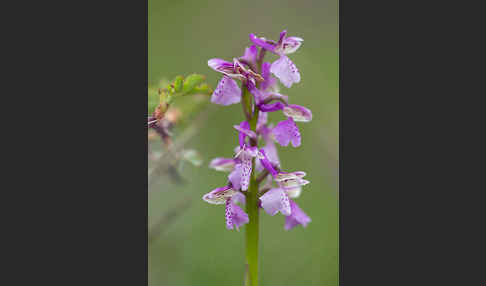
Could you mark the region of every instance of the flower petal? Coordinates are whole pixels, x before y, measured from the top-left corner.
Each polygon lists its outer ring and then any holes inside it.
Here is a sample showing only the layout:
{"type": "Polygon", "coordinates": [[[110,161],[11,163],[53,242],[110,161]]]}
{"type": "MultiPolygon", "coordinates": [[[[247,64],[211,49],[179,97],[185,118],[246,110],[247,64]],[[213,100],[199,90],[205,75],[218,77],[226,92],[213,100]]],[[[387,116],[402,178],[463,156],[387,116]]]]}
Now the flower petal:
{"type": "Polygon", "coordinates": [[[249,221],[248,215],[237,205],[230,200],[226,201],[225,215],[226,221],[226,225],[227,229],[234,229],[235,226],[238,231],[238,228],[244,224],[248,223],[249,221]]]}
{"type": "Polygon", "coordinates": [[[248,122],[246,121],[244,121],[239,124],[241,125],[234,125],[233,127],[237,130],[239,131],[239,140],[240,146],[243,146],[245,143],[245,139],[247,136],[251,138],[256,138],[257,136],[255,132],[250,129],[250,126],[248,122]]]}
{"type": "Polygon", "coordinates": [[[281,172],[277,175],[275,179],[278,182],[293,179],[300,179],[306,176],[306,173],[302,171],[298,171],[294,172],[281,172]]]}
{"type": "Polygon", "coordinates": [[[263,38],[260,38],[253,34],[250,34],[249,37],[251,42],[252,42],[258,46],[259,46],[271,52],[273,52],[276,46],[266,42],[267,41],[263,38]]]}
{"type": "Polygon", "coordinates": [[[276,80],[272,75],[271,77],[270,66],[271,68],[271,63],[267,62],[265,62],[262,64],[261,71],[262,69],[261,74],[264,80],[264,81],[260,83],[260,89],[264,91],[268,89],[269,90],[273,90],[276,86],[277,81],[276,80]]]}
{"type": "Polygon", "coordinates": [[[244,195],[240,192],[238,192],[234,195],[233,195],[231,199],[233,203],[240,203],[241,205],[245,205],[246,203],[246,199],[245,195],[244,195]]]}
{"type": "Polygon", "coordinates": [[[241,168],[241,188],[244,192],[245,191],[248,189],[251,173],[252,169],[252,161],[251,157],[249,158],[242,159],[241,168]]]}
{"type": "Polygon", "coordinates": [[[261,111],[260,110],[258,117],[256,129],[259,130],[266,124],[267,124],[268,120],[268,113],[261,111]]]}
{"type": "Polygon", "coordinates": [[[280,110],[282,110],[285,106],[282,102],[276,101],[278,102],[275,102],[267,104],[261,104],[258,106],[261,111],[268,112],[272,112],[280,110]]]}
{"type": "Polygon", "coordinates": [[[220,171],[229,172],[233,170],[235,165],[235,160],[232,158],[227,158],[219,157],[212,160],[209,165],[209,168],[216,169],[214,170],[220,171]]]}
{"type": "Polygon", "coordinates": [[[241,90],[235,80],[225,75],[220,81],[217,86],[213,93],[211,98],[211,102],[222,105],[229,105],[239,103],[241,99],[241,90]]]}
{"type": "Polygon", "coordinates": [[[293,53],[302,45],[303,39],[299,37],[288,37],[284,39],[282,43],[276,50],[278,52],[282,54],[289,54],[293,53]]]}
{"type": "Polygon", "coordinates": [[[246,48],[243,57],[241,57],[241,59],[248,62],[252,64],[256,63],[256,61],[258,53],[258,49],[256,45],[252,45],[252,46],[246,48]]]}
{"type": "Polygon", "coordinates": [[[273,216],[280,211],[282,214],[287,216],[291,214],[290,204],[289,203],[289,199],[286,193],[282,189],[278,188],[275,188],[270,190],[260,197],[261,205],[264,210],[269,214],[273,216]]]}
{"type": "Polygon", "coordinates": [[[260,160],[261,165],[274,177],[276,177],[278,174],[279,173],[275,170],[267,156],[265,151],[262,147],[260,150],[261,157],[259,158],[260,160]]]}
{"type": "Polygon", "coordinates": [[[290,59],[286,56],[281,56],[279,59],[272,63],[270,70],[280,80],[282,84],[288,88],[289,88],[293,85],[291,84],[300,82],[300,74],[297,68],[290,59]]]}
{"type": "Polygon", "coordinates": [[[311,222],[311,220],[309,216],[307,216],[293,200],[290,200],[290,202],[291,214],[285,218],[285,230],[289,230],[296,226],[300,224],[304,227],[306,227],[309,222],[311,222]]]}
{"type": "Polygon", "coordinates": [[[236,164],[233,170],[228,176],[228,180],[231,182],[232,186],[233,189],[237,190],[241,189],[241,163],[237,164],[236,164]]]}
{"type": "Polygon", "coordinates": [[[291,104],[288,105],[283,108],[283,113],[288,117],[292,117],[294,121],[307,122],[311,121],[312,119],[312,114],[311,110],[307,109],[308,108],[302,106],[291,104]]]}
{"type": "Polygon", "coordinates": [[[217,58],[212,59],[208,60],[208,66],[218,72],[220,72],[226,74],[230,74],[234,73],[234,64],[230,62],[217,58]]]}
{"type": "Polygon", "coordinates": [[[211,204],[224,204],[228,198],[231,198],[237,192],[228,186],[224,186],[226,187],[217,188],[208,193],[203,196],[203,200],[211,204]]]}
{"type": "Polygon", "coordinates": [[[291,141],[293,146],[293,147],[297,147],[301,145],[301,136],[298,128],[292,118],[288,118],[287,120],[279,122],[275,128],[274,127],[272,131],[278,143],[282,146],[288,146],[291,141]]]}

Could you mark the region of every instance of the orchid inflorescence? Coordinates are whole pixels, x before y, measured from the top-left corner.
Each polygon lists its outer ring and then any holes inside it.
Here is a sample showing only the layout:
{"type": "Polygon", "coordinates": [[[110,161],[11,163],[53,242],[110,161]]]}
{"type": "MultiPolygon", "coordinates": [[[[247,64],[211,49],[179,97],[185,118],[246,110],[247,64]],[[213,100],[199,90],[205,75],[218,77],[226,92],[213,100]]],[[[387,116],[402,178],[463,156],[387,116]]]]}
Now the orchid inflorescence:
{"type": "Polygon", "coordinates": [[[249,38],[253,44],[245,50],[244,55],[230,62],[215,58],[208,61],[209,66],[223,75],[212,95],[210,102],[221,105],[229,105],[242,102],[246,120],[234,126],[238,133],[238,146],[234,149],[235,154],[233,158],[215,158],[210,162],[209,167],[219,171],[229,172],[227,184],[204,195],[202,199],[211,204],[223,204],[226,206],[225,215],[227,229],[237,229],[250,221],[248,214],[237,204],[244,205],[248,200],[250,181],[255,180],[257,186],[258,208],[262,208],[272,216],[279,212],[285,216],[285,229],[288,230],[300,224],[305,227],[311,220],[294,201],[301,194],[303,186],[310,182],[304,179],[306,173],[301,171],[282,171],[275,142],[283,146],[299,147],[301,143],[301,135],[296,122],[309,122],[313,118],[310,110],[302,106],[290,104],[287,96],[280,93],[276,77],[285,87],[290,88],[292,84],[300,82],[300,72],[287,55],[293,53],[301,46],[303,39],[298,37],[288,37],[285,30],[280,33],[279,41],[269,40],[250,34],[249,38]],[[274,125],[268,122],[268,113],[281,111],[288,118],[274,125]],[[276,54],[279,58],[272,63],[263,61],[266,52],[276,54]],[[258,141],[263,141],[262,147],[258,147],[258,141]],[[241,81],[241,88],[236,82],[241,81]]]}

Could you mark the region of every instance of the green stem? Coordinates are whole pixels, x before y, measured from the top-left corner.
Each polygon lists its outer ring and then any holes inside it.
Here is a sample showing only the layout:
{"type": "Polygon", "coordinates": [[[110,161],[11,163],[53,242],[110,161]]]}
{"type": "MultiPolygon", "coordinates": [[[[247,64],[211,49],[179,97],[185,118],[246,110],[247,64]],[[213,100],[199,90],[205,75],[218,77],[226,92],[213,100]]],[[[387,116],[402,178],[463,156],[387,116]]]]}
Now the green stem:
{"type": "MultiPolygon", "coordinates": [[[[259,237],[259,203],[258,192],[259,184],[256,179],[255,172],[255,163],[253,159],[252,166],[252,170],[249,187],[246,193],[246,211],[249,218],[249,222],[246,226],[246,258],[247,270],[245,280],[245,285],[250,286],[258,286],[258,253],[259,245],[258,247],[259,237]]],[[[243,87],[243,101],[249,114],[251,114],[251,96],[246,87],[243,87]]],[[[257,108],[256,108],[255,112],[249,121],[251,130],[255,131],[259,112],[257,108]]]]}
{"type": "MultiPolygon", "coordinates": [[[[259,186],[260,182],[258,182],[255,173],[255,159],[252,160],[252,170],[249,187],[246,193],[246,211],[249,218],[249,222],[246,226],[246,265],[245,286],[258,286],[258,271],[259,229],[259,186]]],[[[249,121],[251,130],[256,132],[256,128],[259,115],[259,110],[255,105],[255,110],[253,114],[252,109],[252,97],[247,88],[242,84],[242,99],[244,111],[249,121]]],[[[257,73],[261,73],[261,68],[265,54],[265,50],[261,48],[257,63],[257,73]]],[[[256,139],[253,143],[258,147],[258,142],[256,139]]],[[[257,82],[257,87],[260,85],[257,82]]]]}

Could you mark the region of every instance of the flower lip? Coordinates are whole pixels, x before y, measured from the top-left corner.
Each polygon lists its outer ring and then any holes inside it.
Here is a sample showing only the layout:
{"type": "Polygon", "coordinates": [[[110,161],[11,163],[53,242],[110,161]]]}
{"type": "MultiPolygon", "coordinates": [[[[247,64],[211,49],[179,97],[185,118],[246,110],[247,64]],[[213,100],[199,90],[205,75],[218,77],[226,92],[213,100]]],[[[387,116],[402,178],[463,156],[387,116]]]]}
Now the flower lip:
{"type": "Polygon", "coordinates": [[[270,190],[260,197],[261,206],[266,212],[272,216],[280,212],[284,215],[287,216],[291,214],[291,210],[288,197],[284,190],[279,188],[275,188],[270,190]]]}

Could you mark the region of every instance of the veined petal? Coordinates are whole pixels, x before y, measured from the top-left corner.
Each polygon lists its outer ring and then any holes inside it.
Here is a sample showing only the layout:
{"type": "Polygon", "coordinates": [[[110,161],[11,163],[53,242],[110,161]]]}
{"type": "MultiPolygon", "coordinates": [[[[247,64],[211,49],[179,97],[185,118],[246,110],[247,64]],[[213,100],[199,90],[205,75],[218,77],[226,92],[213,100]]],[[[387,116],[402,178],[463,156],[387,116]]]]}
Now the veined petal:
{"type": "Polygon", "coordinates": [[[234,227],[236,227],[237,231],[240,226],[249,222],[249,220],[248,216],[239,206],[232,202],[229,198],[226,202],[225,215],[226,221],[226,225],[228,229],[234,229],[234,227]]]}
{"type": "Polygon", "coordinates": [[[238,177],[236,171],[238,167],[239,172],[241,191],[245,191],[248,189],[252,167],[252,158],[258,155],[258,151],[257,147],[248,147],[244,144],[243,147],[239,148],[238,152],[235,156],[241,161],[235,167],[235,174],[229,179],[234,178],[235,181],[238,177]]]}
{"type": "Polygon", "coordinates": [[[208,66],[214,70],[221,73],[230,74],[234,73],[234,64],[230,62],[217,58],[212,59],[208,60],[208,66]]]}
{"type": "Polygon", "coordinates": [[[271,63],[267,62],[264,62],[262,65],[261,70],[262,68],[261,74],[264,80],[260,85],[261,90],[265,91],[266,90],[274,89],[277,83],[276,79],[272,76],[270,71],[271,63]]]}
{"type": "Polygon", "coordinates": [[[241,125],[234,125],[233,127],[240,133],[242,133],[241,136],[247,136],[251,138],[256,138],[257,136],[255,132],[250,129],[249,125],[250,124],[246,121],[243,122],[239,124],[241,125]],[[243,123],[243,127],[242,125],[243,123]]]}
{"type": "Polygon", "coordinates": [[[258,53],[258,49],[256,45],[252,45],[252,46],[246,48],[243,57],[241,57],[241,59],[253,64],[257,62],[256,61],[258,53]]]}
{"type": "Polygon", "coordinates": [[[272,112],[280,110],[282,110],[285,106],[282,102],[276,101],[278,102],[275,102],[267,104],[261,104],[258,106],[261,111],[268,112],[272,112]]]}
{"type": "Polygon", "coordinates": [[[245,194],[244,196],[241,192],[237,192],[231,199],[233,203],[240,203],[241,205],[245,205],[246,203],[246,199],[245,194]]]}
{"type": "Polygon", "coordinates": [[[306,227],[308,223],[312,222],[311,221],[310,217],[305,214],[300,208],[293,200],[289,200],[290,202],[291,214],[285,218],[285,230],[289,230],[296,226],[300,224],[304,227],[306,227]]]}
{"type": "Polygon", "coordinates": [[[241,172],[242,168],[241,163],[239,163],[235,165],[233,170],[228,176],[228,180],[231,182],[232,186],[233,189],[237,190],[241,189],[241,172]]]}
{"type": "Polygon", "coordinates": [[[297,68],[290,59],[286,56],[281,56],[279,59],[272,63],[270,70],[281,82],[285,87],[290,88],[293,83],[297,83],[300,82],[300,74],[297,68]]]}
{"type": "Polygon", "coordinates": [[[288,146],[291,141],[293,146],[293,147],[297,147],[301,145],[301,136],[298,128],[292,118],[288,118],[287,120],[279,122],[272,132],[274,135],[277,142],[282,146],[288,146]]]}
{"type": "Polygon", "coordinates": [[[302,45],[303,39],[299,37],[288,37],[283,40],[283,41],[281,45],[280,44],[278,48],[276,48],[277,53],[284,54],[289,54],[293,53],[302,45]]]}
{"type": "Polygon", "coordinates": [[[286,216],[291,215],[291,210],[288,197],[286,193],[281,188],[275,188],[270,190],[260,197],[261,205],[264,210],[269,214],[273,216],[279,212],[286,216]]]}
{"type": "Polygon", "coordinates": [[[209,167],[218,171],[221,171],[228,172],[232,171],[235,165],[235,160],[232,158],[227,158],[219,157],[214,159],[210,162],[209,167]]]}
{"type": "Polygon", "coordinates": [[[252,168],[252,159],[250,158],[244,158],[246,159],[242,159],[241,168],[241,188],[244,192],[245,191],[247,190],[249,185],[252,168]]]}
{"type": "Polygon", "coordinates": [[[267,124],[268,120],[268,113],[266,112],[260,111],[258,117],[256,129],[259,130],[266,124],[267,124]]]}
{"type": "Polygon", "coordinates": [[[203,200],[211,204],[224,204],[228,198],[231,198],[237,192],[228,186],[224,186],[226,187],[217,188],[208,193],[203,196],[203,200]]]}
{"type": "Polygon", "coordinates": [[[302,106],[291,104],[288,105],[283,108],[283,113],[288,117],[292,117],[294,121],[307,122],[311,121],[312,119],[312,114],[311,110],[307,109],[308,108],[302,106]]]}
{"type": "Polygon", "coordinates": [[[220,80],[217,86],[213,93],[211,98],[211,102],[222,105],[229,105],[239,103],[241,99],[241,90],[238,85],[233,79],[226,75],[220,80]]]}
{"type": "Polygon", "coordinates": [[[274,177],[276,177],[278,174],[279,173],[275,170],[267,156],[265,151],[262,147],[262,149],[260,149],[260,154],[259,159],[262,166],[274,177]]]}
{"type": "Polygon", "coordinates": [[[273,53],[276,46],[275,46],[269,43],[268,44],[264,38],[260,38],[253,34],[250,34],[249,37],[251,42],[252,42],[258,46],[259,46],[273,53]]]}
{"type": "Polygon", "coordinates": [[[278,182],[293,179],[300,179],[306,176],[306,173],[302,171],[298,171],[294,172],[280,172],[275,178],[275,180],[278,182]]]}

